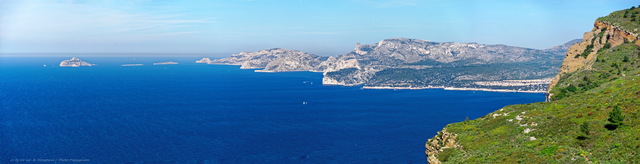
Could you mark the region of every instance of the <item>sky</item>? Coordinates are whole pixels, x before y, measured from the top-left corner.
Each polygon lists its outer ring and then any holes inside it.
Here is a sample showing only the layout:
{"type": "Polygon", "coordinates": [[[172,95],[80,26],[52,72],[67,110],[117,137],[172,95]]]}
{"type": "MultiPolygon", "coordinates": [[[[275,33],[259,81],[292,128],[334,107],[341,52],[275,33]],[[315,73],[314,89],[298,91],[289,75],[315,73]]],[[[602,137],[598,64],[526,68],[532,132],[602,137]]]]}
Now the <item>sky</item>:
{"type": "Polygon", "coordinates": [[[598,17],[639,4],[632,0],[439,0],[179,0],[0,0],[0,53],[161,53],[181,55],[194,53],[215,56],[225,56],[243,51],[254,51],[273,48],[283,48],[303,51],[324,56],[342,55],[354,49],[356,43],[371,44],[387,38],[410,38],[441,42],[473,42],[485,44],[501,44],[531,48],[543,49],[581,38],[583,33],[589,31],[598,17]]]}

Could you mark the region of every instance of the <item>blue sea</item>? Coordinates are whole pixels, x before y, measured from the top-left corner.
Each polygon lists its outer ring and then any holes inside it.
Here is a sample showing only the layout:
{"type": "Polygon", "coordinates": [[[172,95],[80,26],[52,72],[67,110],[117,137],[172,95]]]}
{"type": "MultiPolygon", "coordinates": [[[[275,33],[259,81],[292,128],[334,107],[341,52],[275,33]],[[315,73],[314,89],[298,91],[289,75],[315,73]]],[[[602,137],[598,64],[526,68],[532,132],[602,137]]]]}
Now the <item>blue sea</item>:
{"type": "Polygon", "coordinates": [[[81,57],[80,59],[97,65],[90,67],[68,68],[58,67],[59,62],[71,57],[48,57],[44,58],[26,57],[0,57],[0,163],[23,162],[96,163],[426,163],[423,144],[447,124],[481,117],[506,105],[544,101],[544,94],[470,91],[450,91],[439,89],[417,90],[367,90],[360,87],[326,86],[321,85],[322,74],[310,72],[260,73],[241,69],[237,66],[196,64],[197,58],[109,57],[81,57]],[[177,61],[179,65],[151,65],[152,62],[177,61]],[[137,67],[124,67],[120,64],[145,64],[137,67]]]}

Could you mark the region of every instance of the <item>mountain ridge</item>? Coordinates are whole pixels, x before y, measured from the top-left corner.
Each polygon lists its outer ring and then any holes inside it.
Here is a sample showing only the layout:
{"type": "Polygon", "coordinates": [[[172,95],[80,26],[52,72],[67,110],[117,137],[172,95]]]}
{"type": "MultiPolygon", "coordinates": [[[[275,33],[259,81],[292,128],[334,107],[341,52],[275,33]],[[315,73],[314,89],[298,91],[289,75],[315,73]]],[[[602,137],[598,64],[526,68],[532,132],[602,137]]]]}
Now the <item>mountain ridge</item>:
{"type": "Polygon", "coordinates": [[[563,51],[562,47],[551,50],[541,50],[503,45],[490,45],[475,43],[435,42],[417,39],[399,38],[390,38],[371,44],[363,44],[357,43],[353,51],[337,56],[323,57],[295,50],[276,48],[251,52],[243,52],[221,59],[206,61],[199,61],[202,63],[240,65],[242,69],[262,69],[255,72],[278,72],[301,71],[323,72],[323,85],[340,85],[351,86],[362,85],[366,88],[406,88],[410,89],[429,88],[470,88],[499,89],[513,91],[532,91],[545,92],[546,83],[539,83],[526,86],[515,86],[504,80],[518,80],[539,79],[553,76],[560,65],[563,51]],[[501,80],[506,85],[477,85],[501,80]],[[472,71],[476,67],[480,67],[480,70],[472,71]],[[509,69],[513,67],[520,69],[509,69]]]}

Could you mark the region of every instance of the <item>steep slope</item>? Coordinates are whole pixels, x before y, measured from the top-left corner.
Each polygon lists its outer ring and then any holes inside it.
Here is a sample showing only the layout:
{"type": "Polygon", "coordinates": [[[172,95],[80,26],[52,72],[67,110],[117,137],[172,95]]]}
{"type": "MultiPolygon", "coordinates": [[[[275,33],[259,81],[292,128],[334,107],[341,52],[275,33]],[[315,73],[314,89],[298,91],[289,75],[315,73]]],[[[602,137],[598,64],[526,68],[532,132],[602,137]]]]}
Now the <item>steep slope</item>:
{"type": "MultiPolygon", "coordinates": [[[[640,114],[638,110],[640,106],[640,46],[637,41],[637,34],[628,32],[635,29],[626,29],[633,26],[619,26],[615,24],[631,24],[640,25],[640,21],[632,22],[607,22],[625,11],[629,13],[640,11],[635,8],[627,10],[617,11],[606,17],[598,18],[592,31],[585,33],[582,42],[574,45],[568,51],[559,75],[555,77],[550,94],[550,102],[546,102],[508,106],[478,119],[448,125],[426,144],[429,163],[487,163],[491,162],[510,163],[524,162],[532,163],[632,163],[640,161],[640,114]]],[[[620,21],[632,21],[629,19],[614,19],[620,21]]]]}
{"type": "Polygon", "coordinates": [[[230,57],[207,62],[211,64],[225,64],[240,65],[245,69],[263,69],[258,71],[264,72],[309,71],[324,72],[323,85],[344,85],[348,86],[359,85],[370,88],[444,88],[448,87],[467,88],[479,88],[500,89],[514,91],[546,91],[546,80],[530,80],[535,79],[550,78],[558,71],[566,45],[547,50],[540,50],[501,45],[487,45],[475,43],[441,43],[415,39],[396,38],[383,40],[377,43],[364,45],[357,44],[354,50],[346,54],[334,57],[321,57],[299,51],[280,49],[263,50],[255,52],[243,52],[230,57]],[[515,80],[528,80],[530,81],[513,81],[515,80]]]}
{"type": "MultiPolygon", "coordinates": [[[[623,43],[630,42],[634,42],[635,45],[640,46],[640,42],[636,42],[640,37],[638,34],[640,26],[640,8],[633,8],[631,9],[616,11],[605,17],[598,18],[594,24],[594,28],[589,32],[585,33],[581,42],[570,47],[566,55],[562,66],[559,72],[549,86],[549,89],[554,88],[558,81],[564,75],[575,71],[581,68],[584,69],[589,69],[596,59],[595,54],[601,49],[605,49],[617,46],[623,43]]],[[[550,97],[554,96],[552,91],[551,93],[550,97]]]]}

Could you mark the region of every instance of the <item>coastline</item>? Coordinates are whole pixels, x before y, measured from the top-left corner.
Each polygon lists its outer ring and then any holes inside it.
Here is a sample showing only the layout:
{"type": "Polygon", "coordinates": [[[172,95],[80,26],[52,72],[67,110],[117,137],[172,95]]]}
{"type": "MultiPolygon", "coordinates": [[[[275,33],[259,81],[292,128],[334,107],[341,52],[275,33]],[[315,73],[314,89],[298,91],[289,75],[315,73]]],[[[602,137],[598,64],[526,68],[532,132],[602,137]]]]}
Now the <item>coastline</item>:
{"type": "Polygon", "coordinates": [[[548,91],[539,91],[521,90],[501,89],[478,88],[466,88],[446,87],[436,87],[432,86],[422,87],[392,87],[372,86],[364,86],[361,88],[366,89],[392,89],[411,90],[432,89],[456,90],[467,91],[478,91],[499,92],[509,92],[530,93],[545,93],[548,91]]]}
{"type": "MultiPolygon", "coordinates": [[[[413,87],[400,87],[378,86],[363,86],[362,89],[391,89],[398,90],[396,89],[405,90],[411,90],[434,89],[454,90],[467,91],[476,91],[499,92],[509,92],[530,93],[547,93],[547,90],[524,90],[502,89],[476,88],[459,88],[455,87],[435,86],[413,87]]],[[[239,69],[257,69],[253,72],[271,73],[286,72],[306,72],[304,71],[270,71],[262,70],[265,68],[241,68],[239,69]]],[[[523,82],[523,81],[530,82],[528,81],[537,82],[541,81],[546,83],[546,79],[535,79],[531,80],[504,80],[508,82],[508,81],[523,82]]],[[[321,85],[344,86],[357,86],[362,84],[353,85],[335,84],[323,84],[321,85]]],[[[208,63],[206,64],[219,65],[241,65],[239,64],[215,63],[208,63]]],[[[319,71],[305,71],[308,72],[321,72],[319,71]]]]}

